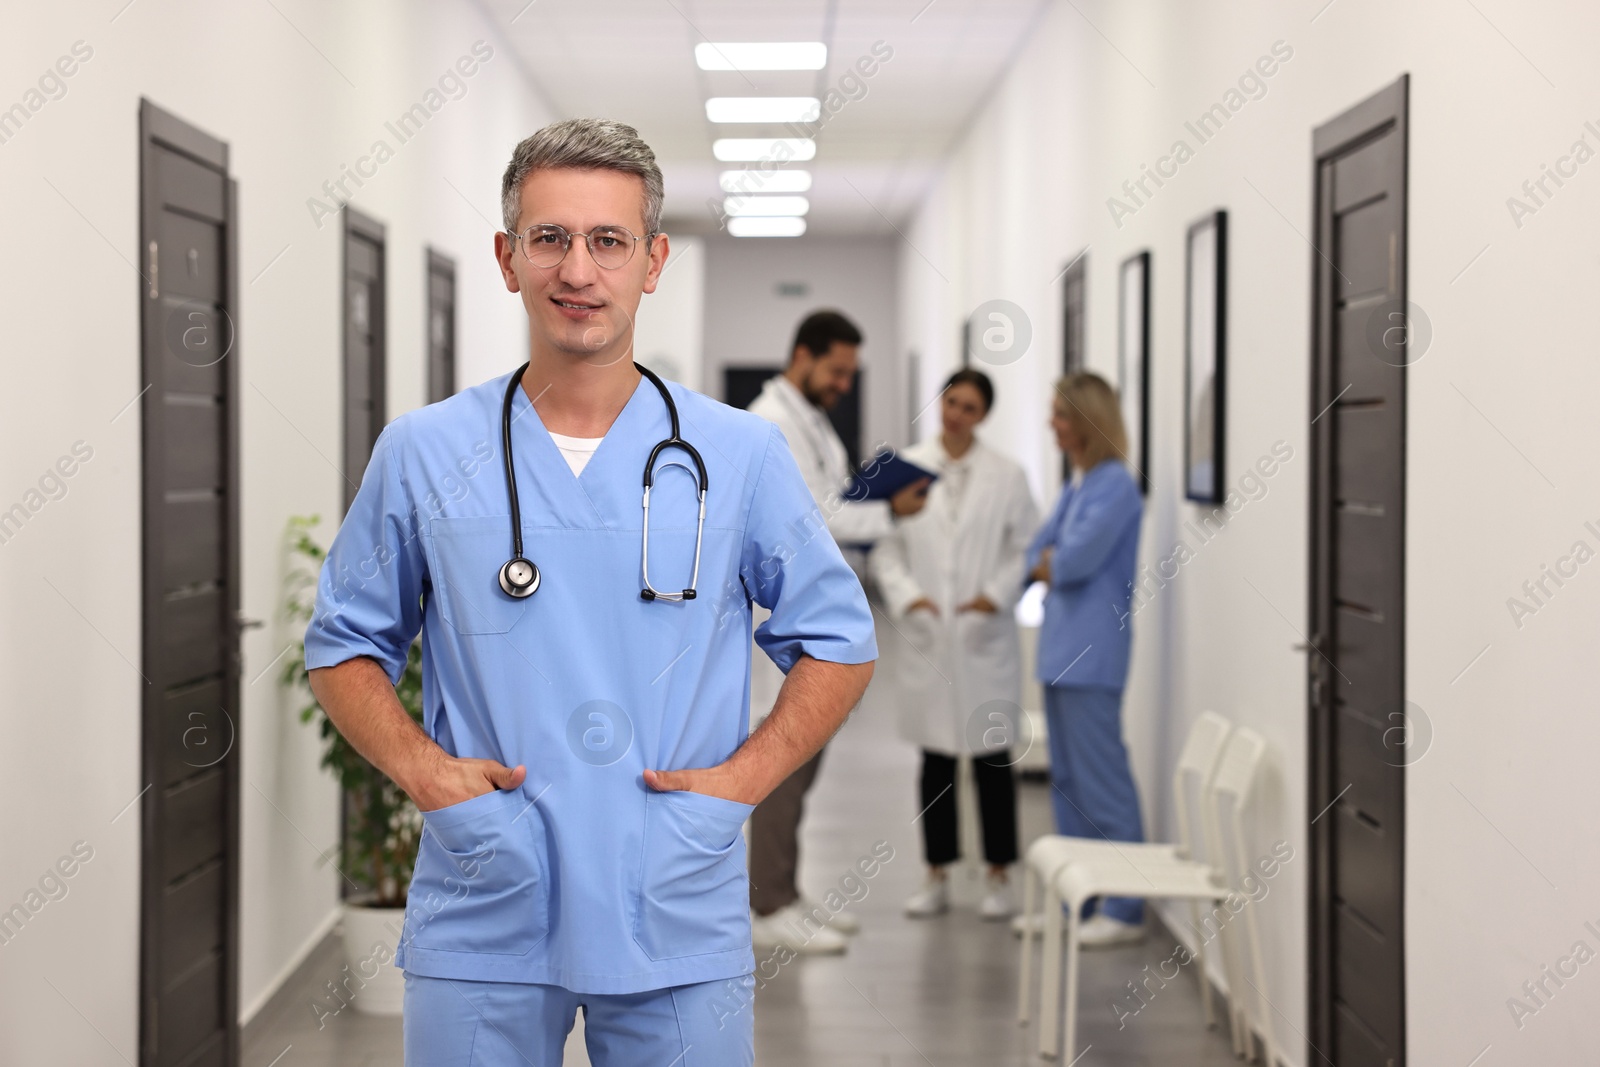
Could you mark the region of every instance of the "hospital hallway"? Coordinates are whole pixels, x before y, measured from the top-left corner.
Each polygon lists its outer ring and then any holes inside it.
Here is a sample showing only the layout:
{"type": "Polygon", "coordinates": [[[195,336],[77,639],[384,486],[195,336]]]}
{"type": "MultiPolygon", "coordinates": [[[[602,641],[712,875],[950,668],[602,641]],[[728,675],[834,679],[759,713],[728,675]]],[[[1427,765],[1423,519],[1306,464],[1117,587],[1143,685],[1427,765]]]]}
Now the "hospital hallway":
{"type": "Polygon", "coordinates": [[[1593,1067],[1600,1010],[1600,728],[1593,666],[1600,629],[1600,371],[1593,314],[1600,288],[1600,3],[1574,0],[4,0],[0,8],[0,881],[0,1067],[557,1067],[1023,1067],[1593,1067]]]}
{"type": "MultiPolygon", "coordinates": [[[[931,920],[904,917],[901,906],[923,879],[915,797],[916,753],[896,740],[889,717],[868,703],[831,742],[806,815],[801,883],[816,898],[855,874],[857,861],[883,840],[895,854],[847,905],[864,926],[845,956],[805,956],[765,970],[755,1004],[756,1062],[763,1067],[953,1067],[1022,1067],[1043,1062],[1036,1055],[1037,1027],[1017,1025],[1017,941],[1006,923],[984,922],[975,914],[981,880],[977,867],[958,873],[951,910],[931,920]]],[[[1172,956],[1175,942],[1162,928],[1138,945],[1098,950],[1084,966],[1081,1067],[1214,1067],[1237,1063],[1225,1032],[1203,1028],[1198,986],[1187,978],[1150,985],[1145,1005],[1134,1001],[1125,983],[1140,981],[1172,956]]],[[[400,1063],[400,1020],[376,1019],[347,1011],[323,1018],[305,1006],[329,1001],[320,986],[341,969],[336,953],[321,953],[288,982],[278,1010],[264,1018],[244,1048],[244,1067],[391,1067],[400,1063]]],[[[1020,786],[1019,823],[1024,840],[1049,830],[1048,783],[1030,780],[1020,786]]],[[[579,1023],[569,1041],[563,1067],[587,1067],[579,1023]]]]}

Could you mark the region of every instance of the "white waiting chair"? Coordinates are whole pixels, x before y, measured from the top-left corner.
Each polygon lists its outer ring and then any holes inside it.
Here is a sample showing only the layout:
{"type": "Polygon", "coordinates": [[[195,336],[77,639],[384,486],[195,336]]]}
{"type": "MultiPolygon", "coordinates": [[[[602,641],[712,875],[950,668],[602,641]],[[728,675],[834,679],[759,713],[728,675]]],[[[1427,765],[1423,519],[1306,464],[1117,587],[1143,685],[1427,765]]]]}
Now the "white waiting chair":
{"type": "MultiPolygon", "coordinates": [[[[1128,857],[1130,863],[1137,857],[1186,860],[1195,858],[1193,833],[1187,800],[1191,781],[1197,794],[1203,798],[1218,759],[1233,727],[1229,720],[1213,711],[1204,711],[1191,726],[1172,778],[1179,833],[1178,843],[1133,843],[1046,834],[1034,840],[1027,848],[1023,872],[1023,915],[1032,921],[1040,886],[1043,890],[1043,916],[1059,914],[1062,904],[1054,886],[1058,874],[1067,864],[1128,857]]],[[[1031,937],[1025,937],[1021,948],[1018,1021],[1025,1025],[1029,1020],[1032,968],[1031,937]]],[[[1045,922],[1043,960],[1060,959],[1060,927],[1045,922]]],[[[1208,1028],[1216,1024],[1208,985],[1203,992],[1204,1017],[1208,1028]]]]}
{"type": "MultiPolygon", "coordinates": [[[[1080,916],[1084,903],[1092,898],[1114,896],[1217,902],[1226,900],[1234,892],[1220,845],[1221,806],[1231,805],[1235,860],[1243,871],[1243,810],[1248,806],[1266,746],[1260,735],[1249,729],[1235,729],[1218,761],[1205,797],[1209,862],[1137,853],[1068,864],[1057,873],[1053,886],[1062,905],[1047,912],[1046,929],[1065,930],[1065,991],[1061,990],[1062,955],[1045,956],[1041,996],[1040,1055],[1054,1058],[1062,1046],[1076,1056],[1076,1039],[1080,916]],[[1056,1041],[1063,1000],[1065,1005],[1060,1047],[1056,1041]]],[[[1244,908],[1257,994],[1263,1011],[1259,1021],[1268,1065],[1277,1064],[1277,1050],[1266,997],[1258,930],[1253,909],[1248,902],[1244,908]]],[[[1232,923],[1222,925],[1236,1054],[1249,1049],[1248,1029],[1242,1009],[1241,973],[1227,947],[1232,923]]],[[[1197,952],[1203,989],[1207,987],[1203,960],[1197,952]]]]}
{"type": "MultiPolygon", "coordinates": [[[[1245,849],[1244,810],[1252,798],[1260,765],[1266,755],[1266,741],[1249,731],[1250,746],[1229,747],[1220,761],[1213,782],[1211,801],[1205,805],[1204,828],[1207,852],[1224,883],[1241,890],[1244,878],[1252,869],[1245,849]],[[1228,804],[1231,845],[1231,865],[1222,830],[1224,803],[1228,804]]],[[[1266,978],[1261,949],[1256,907],[1249,901],[1244,905],[1245,929],[1259,1017],[1256,1023],[1264,1041],[1266,1067],[1278,1067],[1271,1006],[1265,994],[1266,978]]],[[[1221,931],[1226,957],[1232,954],[1228,981],[1235,1055],[1254,1057],[1251,1029],[1244,1005],[1250,1002],[1244,989],[1238,988],[1236,976],[1243,973],[1242,949],[1238,945],[1239,931],[1231,923],[1221,931]]]]}

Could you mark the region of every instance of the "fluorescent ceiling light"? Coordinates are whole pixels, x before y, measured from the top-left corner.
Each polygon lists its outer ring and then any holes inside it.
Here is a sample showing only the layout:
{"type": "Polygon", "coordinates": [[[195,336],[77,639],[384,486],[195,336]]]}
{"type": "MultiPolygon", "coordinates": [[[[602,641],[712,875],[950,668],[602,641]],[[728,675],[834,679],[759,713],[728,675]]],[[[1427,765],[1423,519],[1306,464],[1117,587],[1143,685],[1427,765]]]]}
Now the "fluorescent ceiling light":
{"type": "Polygon", "coordinates": [[[761,123],[814,122],[820,117],[820,101],[814,97],[712,97],[706,101],[705,109],[708,120],[714,123],[761,123]]]}
{"type": "Polygon", "coordinates": [[[775,169],[771,170],[749,169],[723,171],[720,177],[721,188],[724,192],[745,194],[760,193],[804,193],[812,187],[812,174],[807,170],[775,169]]]}
{"type": "Polygon", "coordinates": [[[808,161],[815,157],[816,147],[812,138],[721,138],[714,141],[713,150],[716,159],[725,162],[767,161],[808,161]]]}
{"type": "Polygon", "coordinates": [[[826,65],[827,49],[821,42],[725,43],[699,43],[695,49],[696,62],[700,69],[709,71],[806,70],[820,70],[826,65]]]}
{"type": "Polygon", "coordinates": [[[802,218],[791,216],[767,217],[742,217],[730,219],[727,224],[728,234],[738,237],[790,237],[803,235],[806,229],[806,221],[802,218]]]}
{"type": "Polygon", "coordinates": [[[726,197],[724,201],[724,212],[731,217],[770,216],[803,216],[809,211],[809,200],[803,196],[751,196],[736,195],[726,197]]]}

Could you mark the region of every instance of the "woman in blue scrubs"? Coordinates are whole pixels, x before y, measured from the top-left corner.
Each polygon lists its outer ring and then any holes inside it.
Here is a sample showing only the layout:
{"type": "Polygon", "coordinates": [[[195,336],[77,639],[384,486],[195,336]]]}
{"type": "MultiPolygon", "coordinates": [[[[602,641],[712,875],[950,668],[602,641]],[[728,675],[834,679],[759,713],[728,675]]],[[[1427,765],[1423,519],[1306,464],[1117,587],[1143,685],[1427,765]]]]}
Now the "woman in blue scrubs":
{"type": "MultiPolygon", "coordinates": [[[[1143,840],[1139,800],[1122,734],[1121,707],[1130,653],[1129,607],[1142,512],[1142,494],[1124,462],[1128,447],[1116,392],[1098,375],[1082,373],[1062,378],[1056,385],[1050,424],[1072,472],[1052,512],[1030,546],[1026,562],[1030,578],[1048,583],[1037,653],[1037,674],[1045,695],[1055,821],[1060,834],[1123,841],[1143,840]]],[[[1081,943],[1087,947],[1134,941],[1142,936],[1142,901],[1131,898],[1107,898],[1081,928],[1081,943]]]]}
{"type": "Polygon", "coordinates": [[[652,152],[627,125],[576,119],[545,128],[518,146],[503,181],[505,230],[494,238],[500,270],[529,317],[529,364],[519,380],[508,374],[401,417],[385,428],[324,566],[305,648],[313,692],[346,738],[415,800],[426,822],[396,960],[406,970],[405,1060],[414,1066],[558,1064],[577,1010],[583,1010],[589,1057],[596,1066],[744,1067],[753,1062],[752,953],[742,824],[758,802],[819,749],[861,697],[876,655],[871,616],[858,581],[831,539],[779,430],[760,418],[642,374],[632,361],[633,321],[641,295],[654,290],[669,248],[659,229],[663,183],[652,152]],[[761,729],[748,733],[751,602],[771,610],[754,640],[788,677],[761,729]],[[423,639],[423,724],[417,728],[392,690],[419,629],[423,639]],[[656,448],[677,431],[699,455],[704,472],[683,447],[656,448]],[[654,473],[647,523],[640,490],[647,465],[654,473]],[[520,505],[520,545],[513,546],[512,485],[520,505]]]}

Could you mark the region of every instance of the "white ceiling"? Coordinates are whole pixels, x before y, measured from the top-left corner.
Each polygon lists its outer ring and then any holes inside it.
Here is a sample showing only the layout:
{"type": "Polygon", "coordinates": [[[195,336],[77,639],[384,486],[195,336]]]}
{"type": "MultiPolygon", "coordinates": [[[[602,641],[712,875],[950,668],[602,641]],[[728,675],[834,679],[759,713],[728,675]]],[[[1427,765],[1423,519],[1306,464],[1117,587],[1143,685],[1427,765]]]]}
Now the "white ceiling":
{"type": "Polygon", "coordinates": [[[633,124],[658,155],[667,182],[666,214],[691,229],[716,225],[706,201],[719,198],[718,173],[732,165],[715,162],[711,148],[714,138],[789,135],[783,126],[711,124],[704,116],[708,96],[824,96],[879,40],[894,52],[865,83],[865,93],[829,117],[818,134],[817,158],[804,166],[814,174],[808,233],[892,233],[919,200],[942,160],[1048,0],[828,0],[588,0],[578,3],[519,0],[486,0],[497,21],[505,28],[529,75],[561,115],[610,117],[633,124]],[[698,69],[692,51],[699,42],[817,40],[829,45],[827,68],[809,72],[706,72],[698,69]]]}

